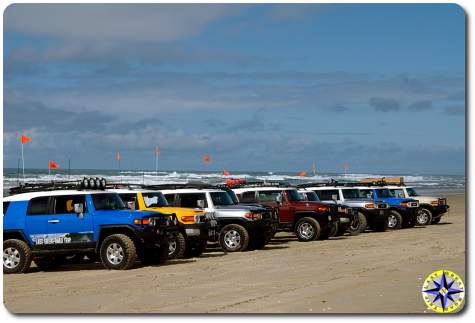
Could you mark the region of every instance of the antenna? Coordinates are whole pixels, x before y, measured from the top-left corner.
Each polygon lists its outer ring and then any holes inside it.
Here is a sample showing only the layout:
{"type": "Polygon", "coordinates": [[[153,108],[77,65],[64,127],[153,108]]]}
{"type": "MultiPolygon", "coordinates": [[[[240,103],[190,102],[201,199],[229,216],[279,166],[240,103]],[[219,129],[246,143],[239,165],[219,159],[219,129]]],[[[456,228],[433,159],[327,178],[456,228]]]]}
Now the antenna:
{"type": "Polygon", "coordinates": [[[71,160],[69,157],[68,162],[68,179],[70,179],[70,164],[71,160]]]}

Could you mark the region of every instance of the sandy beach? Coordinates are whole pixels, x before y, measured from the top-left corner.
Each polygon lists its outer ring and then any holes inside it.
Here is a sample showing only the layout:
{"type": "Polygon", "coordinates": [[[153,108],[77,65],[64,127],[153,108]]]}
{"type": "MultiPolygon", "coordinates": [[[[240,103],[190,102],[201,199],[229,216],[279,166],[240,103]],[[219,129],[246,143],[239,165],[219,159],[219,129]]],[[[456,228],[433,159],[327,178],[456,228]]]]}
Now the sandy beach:
{"type": "Polygon", "coordinates": [[[28,274],[4,275],[4,300],[6,308],[13,313],[315,313],[432,313],[426,307],[421,296],[422,281],[432,272],[439,269],[452,270],[465,280],[465,196],[461,194],[447,195],[450,208],[449,214],[444,216],[440,224],[382,233],[369,232],[354,237],[346,236],[302,244],[291,234],[281,233],[263,250],[226,254],[210,247],[201,258],[174,260],[163,266],[140,266],[128,271],[107,271],[99,264],[67,266],[51,272],[42,272],[33,267],[28,274]]]}

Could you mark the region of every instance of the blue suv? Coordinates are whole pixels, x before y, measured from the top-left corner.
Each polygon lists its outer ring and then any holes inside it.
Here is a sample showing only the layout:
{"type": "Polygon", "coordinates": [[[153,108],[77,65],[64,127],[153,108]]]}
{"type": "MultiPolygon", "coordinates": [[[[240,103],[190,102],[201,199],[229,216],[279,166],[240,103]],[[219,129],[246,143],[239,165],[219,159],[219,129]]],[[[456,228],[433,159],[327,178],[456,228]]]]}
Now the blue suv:
{"type": "Polygon", "coordinates": [[[62,264],[68,258],[76,256],[100,259],[105,268],[123,270],[131,268],[138,259],[145,262],[164,263],[168,256],[168,239],[178,229],[176,215],[142,211],[132,211],[126,207],[118,194],[96,190],[53,190],[49,191],[32,192],[13,195],[3,199],[3,270],[5,274],[26,272],[33,260],[40,269],[50,269],[62,264]]]}
{"type": "Polygon", "coordinates": [[[419,210],[419,203],[416,199],[403,198],[395,196],[389,189],[378,187],[358,187],[362,196],[366,196],[373,199],[385,202],[389,204],[390,212],[388,219],[388,229],[396,229],[414,227],[419,210]]]}

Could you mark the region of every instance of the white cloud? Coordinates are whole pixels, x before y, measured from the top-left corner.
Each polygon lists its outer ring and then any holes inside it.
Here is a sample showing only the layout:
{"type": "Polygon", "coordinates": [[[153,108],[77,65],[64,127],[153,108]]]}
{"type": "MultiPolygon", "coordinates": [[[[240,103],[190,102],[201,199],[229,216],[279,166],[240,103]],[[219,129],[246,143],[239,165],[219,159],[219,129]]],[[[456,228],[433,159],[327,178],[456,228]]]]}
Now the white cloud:
{"type": "Polygon", "coordinates": [[[238,7],[231,5],[188,5],[143,4],[139,5],[117,4],[109,5],[103,4],[16,4],[8,7],[4,15],[4,25],[5,31],[11,31],[36,34],[64,39],[69,39],[93,41],[133,41],[166,42],[181,39],[199,34],[210,23],[237,10],[238,7]]]}

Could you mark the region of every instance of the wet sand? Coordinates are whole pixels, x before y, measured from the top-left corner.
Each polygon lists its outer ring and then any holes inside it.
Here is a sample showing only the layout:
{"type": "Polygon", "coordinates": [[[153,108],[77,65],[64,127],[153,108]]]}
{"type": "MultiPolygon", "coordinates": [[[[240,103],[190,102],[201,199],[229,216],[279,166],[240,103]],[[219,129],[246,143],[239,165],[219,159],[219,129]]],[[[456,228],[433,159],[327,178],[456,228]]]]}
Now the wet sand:
{"type": "Polygon", "coordinates": [[[28,274],[4,275],[4,300],[6,308],[12,313],[316,313],[430,313],[422,300],[421,291],[423,280],[432,272],[439,269],[452,270],[465,280],[465,195],[447,195],[450,208],[449,214],[444,216],[440,224],[381,233],[369,232],[354,237],[346,236],[302,244],[291,234],[279,233],[273,241],[262,250],[228,254],[211,248],[200,258],[174,260],[163,266],[140,266],[128,271],[107,271],[99,264],[69,265],[52,272],[42,272],[33,267],[28,274]]]}

